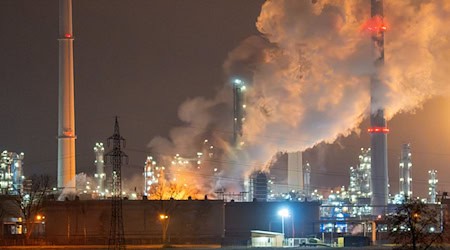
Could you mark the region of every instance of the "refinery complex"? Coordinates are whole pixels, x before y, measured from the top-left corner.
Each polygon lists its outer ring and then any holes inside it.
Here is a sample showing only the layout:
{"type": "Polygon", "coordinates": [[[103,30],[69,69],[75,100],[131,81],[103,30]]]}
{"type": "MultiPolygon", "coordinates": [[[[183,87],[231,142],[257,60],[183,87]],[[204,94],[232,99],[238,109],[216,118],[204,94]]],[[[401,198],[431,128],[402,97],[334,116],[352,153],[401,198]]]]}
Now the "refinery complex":
{"type": "MultiPolygon", "coordinates": [[[[438,171],[431,169],[419,174],[428,176],[426,197],[419,197],[413,192],[414,144],[403,143],[398,162],[388,162],[388,129],[385,108],[375,94],[382,84],[381,74],[385,61],[384,39],[387,28],[384,22],[383,0],[371,0],[371,20],[368,25],[373,56],[366,59],[374,64],[374,71],[370,78],[370,110],[366,115],[370,120],[370,128],[360,133],[370,133],[370,145],[362,145],[359,155],[353,155],[356,165],[349,166],[344,185],[326,190],[315,188],[324,186],[312,181],[316,166],[305,160],[303,150],[280,150],[266,162],[260,162],[252,158],[253,147],[247,138],[249,130],[246,126],[251,112],[247,112],[256,103],[248,101],[247,93],[252,90],[252,82],[244,77],[235,77],[227,83],[227,102],[230,106],[232,132],[220,137],[213,133],[194,134],[196,144],[183,152],[169,150],[165,153],[150,147],[147,158],[139,159],[143,164],[134,172],[139,185],[127,186],[120,170],[127,166],[126,131],[119,131],[119,120],[116,116],[113,135],[108,138],[99,138],[92,151],[92,172],[79,174],[76,167],[76,152],[74,76],[73,48],[74,32],[72,25],[72,0],[59,0],[59,101],[57,141],[57,184],[50,186],[41,205],[27,218],[21,210],[13,209],[18,196],[22,205],[32,207],[36,184],[31,176],[23,176],[26,166],[26,153],[5,151],[0,154],[0,204],[2,211],[2,233],[8,240],[28,233],[39,239],[45,238],[54,244],[78,244],[81,240],[86,244],[109,244],[120,250],[125,243],[141,244],[172,243],[205,243],[229,245],[276,246],[298,246],[300,239],[317,239],[328,246],[336,246],[338,236],[357,235],[370,238],[372,242],[387,240],[387,225],[383,218],[409,199],[417,199],[444,212],[447,193],[439,190],[438,171]],[[398,179],[389,178],[388,169],[398,169],[398,179]],[[271,239],[261,244],[257,239],[262,235],[271,239]],[[397,191],[389,187],[394,181],[399,186],[397,191]],[[283,242],[278,244],[278,237],[283,237],[283,242]]],[[[258,107],[263,114],[271,111],[258,107]]],[[[440,230],[438,225],[432,230],[440,230]]]]}

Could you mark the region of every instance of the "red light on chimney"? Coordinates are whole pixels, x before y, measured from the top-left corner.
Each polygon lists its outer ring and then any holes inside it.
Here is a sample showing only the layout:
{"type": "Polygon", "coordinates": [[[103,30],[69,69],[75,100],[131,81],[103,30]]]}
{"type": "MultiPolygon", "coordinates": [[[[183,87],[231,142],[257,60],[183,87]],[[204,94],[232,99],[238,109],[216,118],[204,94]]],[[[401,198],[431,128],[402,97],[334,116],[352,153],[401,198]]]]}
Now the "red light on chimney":
{"type": "Polygon", "coordinates": [[[368,131],[370,133],[388,133],[389,131],[390,130],[386,127],[371,127],[373,128],[369,128],[368,131]]]}
{"type": "Polygon", "coordinates": [[[63,36],[66,38],[70,38],[73,36],[71,34],[67,33],[63,36]]]}
{"type": "Polygon", "coordinates": [[[384,32],[387,31],[389,25],[384,21],[383,17],[379,16],[375,16],[368,20],[364,23],[362,24],[361,29],[362,31],[366,31],[373,34],[376,34],[380,32],[384,32]]]}

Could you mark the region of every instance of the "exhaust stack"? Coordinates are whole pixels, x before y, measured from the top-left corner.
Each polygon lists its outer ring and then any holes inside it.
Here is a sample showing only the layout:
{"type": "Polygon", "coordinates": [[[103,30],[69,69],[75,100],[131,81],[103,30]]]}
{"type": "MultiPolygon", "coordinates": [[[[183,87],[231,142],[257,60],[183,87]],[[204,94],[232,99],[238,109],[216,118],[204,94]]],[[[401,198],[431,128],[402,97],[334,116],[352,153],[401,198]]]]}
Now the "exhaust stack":
{"type": "Polygon", "coordinates": [[[75,155],[75,126],[74,103],[74,86],[73,63],[73,40],[72,17],[72,0],[59,0],[59,36],[58,40],[59,46],[59,102],[58,125],[58,163],[57,186],[60,190],[65,189],[65,192],[75,192],[75,174],[76,170],[75,155]]]}

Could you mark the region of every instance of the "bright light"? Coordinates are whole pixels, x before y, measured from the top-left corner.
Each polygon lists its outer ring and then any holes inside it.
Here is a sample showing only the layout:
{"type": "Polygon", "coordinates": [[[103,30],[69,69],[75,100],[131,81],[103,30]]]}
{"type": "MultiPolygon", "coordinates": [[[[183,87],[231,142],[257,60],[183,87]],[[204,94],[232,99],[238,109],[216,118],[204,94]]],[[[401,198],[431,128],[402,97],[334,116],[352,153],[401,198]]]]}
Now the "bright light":
{"type": "Polygon", "coordinates": [[[289,215],[289,210],[284,208],[285,209],[280,209],[282,210],[278,211],[278,215],[282,217],[289,217],[290,213],[289,215]]]}
{"type": "Polygon", "coordinates": [[[371,127],[373,128],[369,128],[368,131],[370,133],[388,133],[389,131],[389,129],[385,127],[371,127]]]}
{"type": "Polygon", "coordinates": [[[242,82],[243,81],[239,79],[235,79],[234,82],[236,84],[241,84],[242,82]]]}
{"type": "Polygon", "coordinates": [[[160,214],[159,218],[160,216],[160,220],[163,220],[168,219],[168,215],[162,214],[160,214]]]}

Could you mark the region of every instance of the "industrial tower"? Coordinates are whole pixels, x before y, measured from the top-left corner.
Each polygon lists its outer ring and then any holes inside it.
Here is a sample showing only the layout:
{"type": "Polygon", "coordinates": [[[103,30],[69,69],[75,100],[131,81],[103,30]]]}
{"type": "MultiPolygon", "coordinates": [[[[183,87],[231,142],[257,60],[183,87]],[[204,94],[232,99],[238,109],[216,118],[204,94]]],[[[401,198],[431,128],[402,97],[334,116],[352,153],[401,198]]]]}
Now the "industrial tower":
{"type": "Polygon", "coordinates": [[[233,129],[233,145],[237,150],[243,143],[241,139],[243,134],[243,123],[245,120],[245,107],[244,92],[246,88],[244,81],[236,78],[233,82],[233,114],[234,118],[233,129]]]}
{"type": "Polygon", "coordinates": [[[97,181],[97,189],[98,193],[101,197],[105,195],[105,186],[106,176],[104,170],[104,148],[103,143],[96,143],[95,147],[94,145],[94,150],[96,157],[95,163],[96,167],[96,172],[94,176],[97,181]]]}
{"type": "Polygon", "coordinates": [[[428,179],[429,189],[430,203],[434,204],[438,200],[436,199],[437,195],[437,185],[438,181],[437,176],[437,171],[435,170],[430,170],[428,171],[429,175],[429,181],[428,179]]]}
{"type": "Polygon", "coordinates": [[[0,153],[0,194],[23,194],[23,182],[24,178],[23,173],[23,169],[22,164],[23,166],[24,153],[17,154],[19,153],[11,152],[6,150],[0,153]]]}
{"type": "Polygon", "coordinates": [[[147,160],[145,161],[144,172],[144,184],[145,190],[144,188],[144,193],[146,196],[150,195],[151,188],[153,184],[158,183],[157,172],[155,168],[157,168],[156,166],[156,162],[153,158],[152,156],[147,156],[147,160]]]}
{"type": "Polygon", "coordinates": [[[373,208],[373,215],[381,215],[385,213],[385,209],[388,203],[388,172],[387,149],[387,134],[389,130],[387,127],[384,112],[384,107],[379,107],[380,101],[376,95],[383,86],[383,85],[379,77],[380,73],[379,73],[384,64],[384,33],[386,28],[383,22],[383,0],[371,0],[371,21],[372,25],[369,28],[372,33],[373,49],[376,72],[372,75],[370,87],[371,87],[371,127],[369,131],[371,134],[371,183],[372,189],[371,204],[373,208]]]}
{"type": "Polygon", "coordinates": [[[73,63],[73,41],[72,18],[72,0],[59,0],[59,36],[58,40],[59,44],[59,97],[58,130],[58,163],[57,186],[60,190],[65,189],[66,192],[75,192],[76,185],[75,180],[76,167],[75,162],[75,138],[76,140],[75,129],[74,100],[74,86],[73,63]]]}
{"type": "Polygon", "coordinates": [[[108,249],[125,249],[125,243],[123,222],[122,205],[122,193],[121,172],[121,168],[123,160],[128,161],[128,157],[121,149],[122,141],[125,145],[125,140],[120,134],[118,120],[116,116],[115,121],[114,134],[108,138],[108,147],[112,142],[112,150],[108,152],[105,156],[107,160],[112,166],[112,201],[111,220],[109,240],[109,244],[108,249]]]}
{"type": "Polygon", "coordinates": [[[303,192],[306,198],[310,198],[311,196],[311,181],[310,183],[311,177],[311,167],[308,161],[303,167],[303,192]]]}
{"type": "Polygon", "coordinates": [[[403,144],[400,162],[399,165],[399,193],[401,197],[402,198],[409,197],[407,198],[412,198],[412,189],[411,185],[412,181],[411,172],[412,169],[411,152],[410,144],[403,144]]]}

